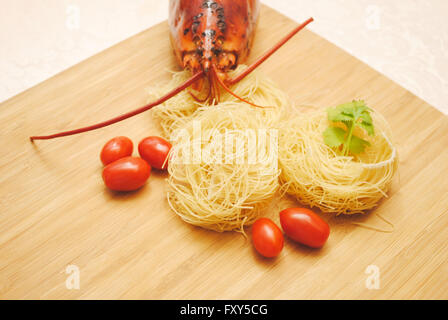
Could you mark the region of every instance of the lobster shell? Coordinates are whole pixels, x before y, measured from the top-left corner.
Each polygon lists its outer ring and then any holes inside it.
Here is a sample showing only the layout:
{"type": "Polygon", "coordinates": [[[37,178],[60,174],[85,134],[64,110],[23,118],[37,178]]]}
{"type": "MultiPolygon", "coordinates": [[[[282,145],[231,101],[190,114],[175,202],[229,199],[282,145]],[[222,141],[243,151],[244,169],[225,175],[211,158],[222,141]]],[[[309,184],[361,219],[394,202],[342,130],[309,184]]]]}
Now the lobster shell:
{"type": "Polygon", "coordinates": [[[170,0],[169,20],[171,42],[178,62],[182,68],[188,69],[194,74],[202,70],[207,74],[212,64],[216,65],[219,73],[224,74],[246,61],[251,49],[260,12],[260,0],[170,0]]]}

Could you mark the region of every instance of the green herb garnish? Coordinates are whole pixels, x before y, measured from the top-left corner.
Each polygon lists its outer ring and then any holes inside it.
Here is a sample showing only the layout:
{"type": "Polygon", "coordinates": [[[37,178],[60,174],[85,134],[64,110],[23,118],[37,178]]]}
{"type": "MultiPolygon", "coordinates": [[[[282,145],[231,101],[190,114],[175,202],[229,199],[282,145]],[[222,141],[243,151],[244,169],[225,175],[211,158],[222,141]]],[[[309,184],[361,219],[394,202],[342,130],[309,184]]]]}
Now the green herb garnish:
{"type": "Polygon", "coordinates": [[[346,129],[335,126],[331,126],[325,130],[323,134],[325,144],[332,148],[337,148],[343,156],[348,156],[350,153],[354,155],[364,152],[366,146],[370,146],[369,142],[353,134],[356,127],[364,129],[370,137],[374,135],[374,128],[372,119],[370,113],[371,109],[366,106],[364,101],[354,101],[349,103],[343,104],[336,107],[327,109],[328,120],[334,124],[341,123],[345,125],[346,129]]]}

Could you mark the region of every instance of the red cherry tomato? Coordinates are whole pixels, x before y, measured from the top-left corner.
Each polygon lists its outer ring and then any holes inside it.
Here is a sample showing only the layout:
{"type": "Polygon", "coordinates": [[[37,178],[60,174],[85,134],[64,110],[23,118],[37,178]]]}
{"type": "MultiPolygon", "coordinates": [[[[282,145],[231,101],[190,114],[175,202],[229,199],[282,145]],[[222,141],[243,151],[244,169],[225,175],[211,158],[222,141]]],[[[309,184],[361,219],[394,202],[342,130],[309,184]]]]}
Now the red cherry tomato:
{"type": "Polygon", "coordinates": [[[304,208],[289,208],[280,212],[280,222],[283,229],[287,236],[300,243],[313,248],[321,248],[326,242],[330,233],[330,228],[326,222],[311,210],[304,208]]]}
{"type": "Polygon", "coordinates": [[[133,151],[133,144],[130,139],[126,137],[120,136],[121,137],[116,137],[107,142],[104,146],[101,152],[100,157],[101,161],[105,166],[119,159],[126,157],[131,156],[133,151]]]}
{"type": "Polygon", "coordinates": [[[152,136],[144,139],[140,142],[138,148],[140,156],[150,164],[154,168],[161,170],[167,169],[168,163],[164,161],[167,159],[169,153],[172,146],[169,142],[159,137],[152,136]]]}
{"type": "Polygon", "coordinates": [[[252,231],[252,239],[255,249],[262,255],[267,258],[271,258],[275,257],[279,255],[283,247],[284,241],[283,235],[280,229],[272,220],[265,218],[260,218],[253,224],[252,231]]]}
{"type": "Polygon", "coordinates": [[[119,191],[132,191],[138,189],[144,185],[150,176],[151,168],[149,164],[141,158],[133,157],[125,157],[114,162],[108,165],[104,168],[102,176],[106,186],[112,190],[119,191]]]}

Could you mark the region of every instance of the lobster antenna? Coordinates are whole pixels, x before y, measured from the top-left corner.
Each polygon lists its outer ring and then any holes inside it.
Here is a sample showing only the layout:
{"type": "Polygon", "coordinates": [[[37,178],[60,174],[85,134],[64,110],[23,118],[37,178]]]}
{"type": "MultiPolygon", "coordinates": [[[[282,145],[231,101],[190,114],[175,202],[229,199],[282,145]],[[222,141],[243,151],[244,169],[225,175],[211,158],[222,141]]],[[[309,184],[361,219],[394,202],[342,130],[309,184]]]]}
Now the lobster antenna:
{"type": "Polygon", "coordinates": [[[309,24],[315,20],[312,17],[305,21],[305,22],[298,26],[292,31],[284,38],[265,53],[260,57],[252,64],[245,70],[240,74],[234,78],[227,81],[228,85],[232,85],[237,83],[243,79],[261,64],[265,61],[274,53],[279,49],[295,35],[309,24]]]}
{"type": "Polygon", "coordinates": [[[258,108],[272,108],[270,107],[266,107],[260,106],[243,98],[239,96],[230,89],[219,77],[217,73],[216,67],[213,63],[213,69],[214,75],[220,85],[230,94],[241,101],[258,108]]]}
{"type": "Polygon", "coordinates": [[[204,72],[200,71],[194,75],[184,83],[157,100],[145,106],[109,120],[93,125],[74,130],[68,131],[46,136],[34,136],[30,137],[30,141],[39,140],[48,140],[61,137],[73,135],[90,131],[102,128],[116,123],[132,117],[139,114],[144,112],[154,107],[163,103],[187,88],[203,76],[204,72]]]}
{"type": "Polygon", "coordinates": [[[216,74],[214,67],[214,65],[212,65],[212,69],[209,72],[209,82],[211,85],[213,89],[212,94],[212,103],[216,105],[217,104],[220,102],[220,90],[218,84],[215,80],[216,74]]]}

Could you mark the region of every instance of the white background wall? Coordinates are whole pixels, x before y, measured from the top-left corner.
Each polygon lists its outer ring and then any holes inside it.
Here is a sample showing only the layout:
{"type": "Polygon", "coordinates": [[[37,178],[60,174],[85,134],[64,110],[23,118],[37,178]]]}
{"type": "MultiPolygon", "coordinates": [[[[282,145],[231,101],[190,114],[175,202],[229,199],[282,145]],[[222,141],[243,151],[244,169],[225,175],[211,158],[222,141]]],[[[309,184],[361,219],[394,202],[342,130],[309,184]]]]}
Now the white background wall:
{"type": "MultiPolygon", "coordinates": [[[[299,22],[311,16],[317,20],[309,28],[367,63],[439,109],[448,115],[448,0],[267,0],[263,2],[299,22]]],[[[168,0],[0,0],[0,101],[5,100],[67,68],[167,18],[168,0]]]]}

